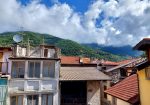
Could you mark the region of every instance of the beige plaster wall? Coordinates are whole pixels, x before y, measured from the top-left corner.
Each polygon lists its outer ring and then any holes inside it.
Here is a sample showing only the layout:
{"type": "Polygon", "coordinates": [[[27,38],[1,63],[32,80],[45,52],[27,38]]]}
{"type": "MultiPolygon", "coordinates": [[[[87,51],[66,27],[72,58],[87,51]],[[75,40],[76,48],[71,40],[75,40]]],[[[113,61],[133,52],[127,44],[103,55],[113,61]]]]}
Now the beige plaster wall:
{"type": "Polygon", "coordinates": [[[101,105],[100,100],[100,82],[98,81],[87,81],[87,105],[101,105]]]}

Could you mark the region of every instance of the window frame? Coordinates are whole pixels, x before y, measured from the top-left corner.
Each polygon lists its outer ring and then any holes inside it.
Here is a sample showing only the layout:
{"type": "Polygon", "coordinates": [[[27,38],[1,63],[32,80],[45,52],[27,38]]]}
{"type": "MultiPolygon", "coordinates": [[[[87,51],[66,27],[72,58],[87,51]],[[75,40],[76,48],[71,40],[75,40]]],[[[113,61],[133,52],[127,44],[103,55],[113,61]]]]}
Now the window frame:
{"type": "Polygon", "coordinates": [[[41,61],[28,61],[28,76],[27,74],[28,78],[39,78],[40,78],[41,70],[41,61]],[[39,69],[39,73],[38,77],[36,77],[36,65],[35,67],[36,63],[39,63],[40,65],[39,69]],[[34,63],[34,66],[32,76],[30,76],[30,63],[34,63]]]}
{"type": "Polygon", "coordinates": [[[22,98],[22,105],[24,105],[24,96],[22,95],[17,95],[15,96],[11,96],[10,99],[10,103],[11,101],[10,105],[12,105],[12,97],[15,97],[15,100],[17,104],[15,105],[19,105],[18,102],[18,97],[21,96],[22,98]]]}
{"type": "Polygon", "coordinates": [[[46,95],[46,105],[49,105],[49,102],[48,104],[49,100],[48,99],[49,95],[52,95],[52,105],[53,105],[53,100],[54,98],[53,93],[49,93],[51,94],[42,94],[41,97],[41,105],[43,102],[43,96],[46,95]]]}
{"type": "Polygon", "coordinates": [[[42,76],[43,78],[55,78],[55,71],[56,73],[55,68],[55,62],[53,61],[43,61],[42,76]],[[48,67],[48,76],[44,76],[44,67],[45,67],[44,63],[47,63],[48,67]],[[54,66],[54,72],[53,75],[54,73],[53,77],[52,77],[50,73],[51,72],[50,69],[51,71],[51,66],[54,66]],[[54,62],[54,65],[53,64],[54,62]]]}
{"type": "Polygon", "coordinates": [[[44,57],[47,58],[48,56],[49,49],[48,48],[44,48],[44,57]]]}
{"type": "Polygon", "coordinates": [[[27,105],[28,103],[28,96],[31,96],[32,98],[32,105],[34,105],[33,102],[33,98],[34,100],[33,96],[37,96],[37,102],[39,105],[39,95],[37,94],[33,94],[35,95],[29,95],[25,96],[27,97],[27,105]]]}
{"type": "Polygon", "coordinates": [[[12,61],[11,70],[11,78],[25,78],[25,61],[12,61]],[[15,65],[12,63],[17,63],[16,72],[16,77],[14,77],[12,73],[14,72],[13,66],[15,65]],[[20,72],[20,68],[23,68],[23,77],[19,77],[21,76],[20,72]],[[18,67],[21,65],[18,63],[24,63],[24,67],[18,67]]]}

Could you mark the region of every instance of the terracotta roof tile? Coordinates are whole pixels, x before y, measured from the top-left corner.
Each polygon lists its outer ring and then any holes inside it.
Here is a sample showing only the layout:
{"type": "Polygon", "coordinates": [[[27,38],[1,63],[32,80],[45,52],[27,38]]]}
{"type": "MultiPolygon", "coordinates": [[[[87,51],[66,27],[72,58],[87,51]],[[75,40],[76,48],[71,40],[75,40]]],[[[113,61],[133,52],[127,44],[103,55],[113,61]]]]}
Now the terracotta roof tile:
{"type": "Polygon", "coordinates": [[[139,92],[138,91],[138,81],[137,74],[133,74],[135,75],[132,75],[123,80],[112,87],[108,88],[105,92],[108,94],[121,99],[128,102],[133,103],[135,103],[135,100],[137,100],[139,92]]]}
{"type": "Polygon", "coordinates": [[[108,61],[104,61],[103,64],[106,65],[110,65],[117,66],[119,64],[116,62],[108,61]]]}
{"type": "Polygon", "coordinates": [[[80,58],[81,57],[71,56],[61,56],[61,64],[79,64],[80,58]]]}
{"type": "Polygon", "coordinates": [[[128,60],[124,60],[117,62],[119,65],[128,63],[132,61],[133,60],[135,59],[126,59],[128,60]]]}
{"type": "Polygon", "coordinates": [[[133,67],[140,62],[142,62],[146,59],[139,58],[137,59],[133,59],[129,61],[131,62],[125,61],[121,62],[119,65],[106,70],[106,72],[110,72],[119,68],[124,67],[133,67]],[[122,64],[121,65],[121,63],[122,63],[122,64]]]}

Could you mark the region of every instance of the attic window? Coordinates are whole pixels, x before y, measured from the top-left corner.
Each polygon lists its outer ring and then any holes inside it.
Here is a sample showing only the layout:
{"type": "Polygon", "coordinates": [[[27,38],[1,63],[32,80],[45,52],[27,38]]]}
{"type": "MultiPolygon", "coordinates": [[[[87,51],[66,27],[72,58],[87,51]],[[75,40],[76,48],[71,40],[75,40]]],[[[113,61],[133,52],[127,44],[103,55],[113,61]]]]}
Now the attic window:
{"type": "Polygon", "coordinates": [[[146,79],[149,79],[150,81],[150,66],[146,68],[145,71],[146,79]]]}

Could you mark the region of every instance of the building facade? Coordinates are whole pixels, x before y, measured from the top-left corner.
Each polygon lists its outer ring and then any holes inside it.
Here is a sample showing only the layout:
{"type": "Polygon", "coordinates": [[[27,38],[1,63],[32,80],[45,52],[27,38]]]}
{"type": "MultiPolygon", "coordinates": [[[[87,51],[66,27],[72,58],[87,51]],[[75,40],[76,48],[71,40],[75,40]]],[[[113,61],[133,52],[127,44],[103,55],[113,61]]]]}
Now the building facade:
{"type": "MultiPolygon", "coordinates": [[[[97,69],[97,65],[95,64],[73,64],[68,64],[64,63],[66,64],[61,64],[60,75],[60,93],[61,93],[60,97],[61,101],[61,105],[105,105],[104,103],[108,101],[104,101],[104,87],[108,85],[111,78],[103,73],[97,69]]],[[[68,60],[69,62],[69,59],[68,60]]]]}
{"type": "Polygon", "coordinates": [[[20,45],[17,45],[13,46],[13,53],[11,57],[9,57],[8,73],[10,74],[10,78],[8,82],[8,92],[7,105],[59,105],[59,90],[58,86],[59,82],[59,74],[60,64],[59,53],[59,49],[54,46],[45,45],[41,45],[38,47],[33,48],[33,47],[28,46],[27,48],[23,47],[18,46],[20,45]]]}
{"type": "Polygon", "coordinates": [[[140,97],[141,105],[149,105],[150,103],[150,98],[149,100],[150,94],[150,90],[149,92],[150,84],[150,38],[145,38],[139,42],[134,48],[134,49],[139,50],[147,52],[146,53],[147,60],[146,61],[141,63],[136,66],[137,70],[138,70],[137,74],[138,74],[139,85],[139,89],[140,97]]]}

